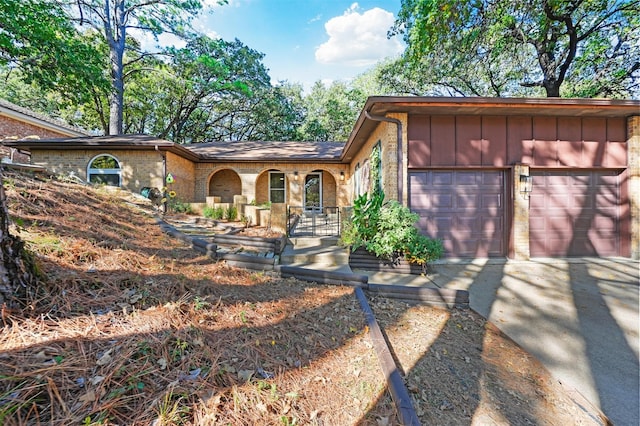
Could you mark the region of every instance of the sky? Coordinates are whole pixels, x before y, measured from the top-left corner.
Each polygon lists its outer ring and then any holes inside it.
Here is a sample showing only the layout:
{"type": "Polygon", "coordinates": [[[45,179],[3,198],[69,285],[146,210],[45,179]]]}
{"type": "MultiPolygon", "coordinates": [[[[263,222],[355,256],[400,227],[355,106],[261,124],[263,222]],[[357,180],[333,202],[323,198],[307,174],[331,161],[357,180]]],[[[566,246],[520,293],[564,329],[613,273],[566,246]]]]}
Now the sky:
{"type": "MultiPolygon", "coordinates": [[[[236,38],[249,47],[266,55],[262,61],[267,68],[274,84],[284,80],[294,83],[302,83],[307,91],[318,79],[326,84],[339,80],[348,80],[362,73],[384,58],[398,56],[405,48],[400,36],[387,40],[387,32],[391,27],[400,8],[400,0],[360,0],[356,2],[339,0],[229,0],[227,5],[209,7],[207,12],[193,24],[201,33],[231,41],[236,38]]],[[[209,4],[215,4],[215,0],[205,0],[209,4]]]]}

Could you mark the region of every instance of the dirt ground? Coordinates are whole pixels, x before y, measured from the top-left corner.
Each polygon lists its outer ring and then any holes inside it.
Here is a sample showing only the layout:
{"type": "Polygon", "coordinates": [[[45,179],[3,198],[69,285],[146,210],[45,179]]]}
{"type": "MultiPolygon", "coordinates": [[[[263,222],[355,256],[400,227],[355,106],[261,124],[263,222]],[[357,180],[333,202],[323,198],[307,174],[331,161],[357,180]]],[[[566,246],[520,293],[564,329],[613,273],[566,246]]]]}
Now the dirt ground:
{"type": "MultiPolygon", "coordinates": [[[[72,424],[101,425],[210,425],[214,424],[313,425],[397,425],[398,420],[358,302],[349,287],[319,285],[231,267],[195,252],[190,247],[161,233],[148,202],[125,192],[5,173],[4,181],[13,228],[37,259],[42,280],[21,309],[3,309],[0,333],[0,425],[72,424]]],[[[387,338],[422,424],[452,425],[603,424],[605,419],[557,383],[541,365],[485,320],[470,310],[447,310],[380,298],[368,300],[387,338]]]]}

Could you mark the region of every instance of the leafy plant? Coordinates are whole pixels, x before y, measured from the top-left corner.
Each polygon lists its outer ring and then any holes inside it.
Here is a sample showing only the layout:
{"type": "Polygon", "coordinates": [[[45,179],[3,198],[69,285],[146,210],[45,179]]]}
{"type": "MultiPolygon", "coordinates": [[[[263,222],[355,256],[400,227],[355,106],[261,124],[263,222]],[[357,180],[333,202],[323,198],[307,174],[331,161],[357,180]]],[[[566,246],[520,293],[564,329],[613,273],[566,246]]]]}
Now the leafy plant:
{"type": "Polygon", "coordinates": [[[220,206],[216,206],[214,207],[205,207],[203,210],[203,215],[208,218],[216,220],[220,220],[224,218],[225,213],[224,209],[220,206]]]}
{"type": "Polygon", "coordinates": [[[342,244],[350,247],[354,250],[361,247],[381,258],[392,259],[404,255],[408,262],[424,265],[443,256],[443,247],[441,241],[431,239],[421,234],[415,224],[420,217],[408,208],[393,200],[383,204],[384,195],[382,191],[374,191],[372,195],[364,194],[354,200],[353,211],[349,221],[344,228],[341,240],[342,244]]]}
{"type": "Polygon", "coordinates": [[[372,240],[377,231],[377,227],[380,217],[380,211],[382,207],[384,199],[384,193],[381,191],[375,191],[370,195],[367,193],[361,195],[354,200],[353,209],[350,219],[343,230],[341,240],[344,245],[350,246],[354,249],[365,246],[372,240]]]}
{"type": "Polygon", "coordinates": [[[226,220],[234,221],[238,218],[237,217],[238,212],[236,207],[234,206],[230,206],[225,212],[224,216],[226,220]]]}
{"type": "Polygon", "coordinates": [[[193,213],[193,209],[191,204],[183,202],[175,198],[168,198],[168,206],[169,210],[175,213],[185,213],[189,214],[193,213]]]}

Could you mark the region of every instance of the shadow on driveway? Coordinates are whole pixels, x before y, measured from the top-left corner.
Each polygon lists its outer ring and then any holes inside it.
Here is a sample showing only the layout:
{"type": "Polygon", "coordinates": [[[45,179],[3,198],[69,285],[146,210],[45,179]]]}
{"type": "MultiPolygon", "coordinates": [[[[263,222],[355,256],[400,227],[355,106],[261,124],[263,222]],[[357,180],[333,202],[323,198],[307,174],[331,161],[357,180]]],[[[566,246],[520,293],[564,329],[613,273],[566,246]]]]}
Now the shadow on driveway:
{"type": "Polygon", "coordinates": [[[538,259],[530,261],[494,260],[478,260],[456,263],[452,261],[435,264],[429,277],[438,287],[470,290],[470,307],[487,318],[545,365],[558,380],[576,390],[601,409],[617,425],[640,425],[639,312],[640,263],[625,259],[580,258],[576,259],[538,259]]]}

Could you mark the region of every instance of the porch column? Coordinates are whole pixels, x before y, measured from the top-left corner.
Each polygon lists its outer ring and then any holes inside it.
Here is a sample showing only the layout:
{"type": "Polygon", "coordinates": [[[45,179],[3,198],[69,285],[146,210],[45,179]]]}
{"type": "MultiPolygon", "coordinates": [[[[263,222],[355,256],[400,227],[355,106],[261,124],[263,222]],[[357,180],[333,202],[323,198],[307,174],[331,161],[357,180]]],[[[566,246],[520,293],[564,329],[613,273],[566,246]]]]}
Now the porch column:
{"type": "Polygon", "coordinates": [[[513,196],[513,239],[514,259],[519,260],[528,260],[530,257],[530,248],[529,215],[529,193],[524,192],[524,183],[521,179],[521,176],[530,176],[530,172],[529,165],[521,164],[514,165],[512,180],[513,196]]]}
{"type": "Polygon", "coordinates": [[[631,258],[635,260],[640,260],[640,116],[633,116],[628,118],[627,125],[627,138],[629,186],[628,185],[630,204],[631,234],[631,258]]]}

